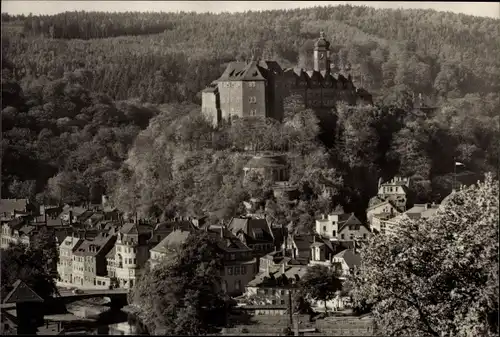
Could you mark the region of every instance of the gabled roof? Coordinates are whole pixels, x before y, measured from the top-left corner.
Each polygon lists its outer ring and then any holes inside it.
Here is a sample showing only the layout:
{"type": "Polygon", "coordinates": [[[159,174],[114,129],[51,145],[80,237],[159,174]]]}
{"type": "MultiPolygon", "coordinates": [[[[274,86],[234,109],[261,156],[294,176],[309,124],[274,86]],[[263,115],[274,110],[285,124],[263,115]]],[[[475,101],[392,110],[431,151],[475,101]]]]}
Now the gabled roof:
{"type": "Polygon", "coordinates": [[[266,219],[246,218],[233,218],[227,227],[234,235],[238,236],[243,233],[246,243],[255,242],[268,242],[274,240],[273,236],[272,231],[266,219]],[[256,235],[259,231],[263,234],[263,238],[257,238],[256,235]]]}
{"type": "Polygon", "coordinates": [[[16,218],[8,222],[7,223],[6,225],[10,227],[12,231],[17,230],[23,227],[25,223],[25,219],[20,217],[18,218],[16,218]]]}
{"type": "Polygon", "coordinates": [[[262,81],[266,80],[261,71],[256,61],[249,62],[233,62],[229,63],[226,69],[217,82],[224,81],[262,81]]]}
{"type": "Polygon", "coordinates": [[[362,224],[359,220],[353,213],[349,214],[345,214],[348,216],[346,220],[345,217],[341,221],[339,218],[339,232],[343,230],[342,229],[349,225],[360,225],[362,224]]]}
{"type": "Polygon", "coordinates": [[[13,303],[34,302],[43,302],[44,300],[33,290],[25,283],[20,280],[18,280],[14,283],[13,288],[5,298],[3,303],[13,303]]]}
{"type": "Polygon", "coordinates": [[[372,198],[371,198],[370,202],[371,206],[368,207],[367,210],[368,211],[375,208],[382,206],[386,204],[390,204],[397,212],[401,212],[401,210],[395,205],[393,201],[389,199],[385,200],[381,199],[377,196],[372,198]]]}
{"type": "Polygon", "coordinates": [[[150,250],[154,252],[165,253],[169,251],[179,249],[182,245],[187,239],[191,233],[190,231],[174,230],[168,235],[158,244],[150,250]]]}
{"type": "Polygon", "coordinates": [[[218,247],[226,252],[247,251],[251,251],[251,249],[246,245],[237,237],[232,233],[225,228],[218,226],[212,226],[207,230],[211,235],[217,238],[218,247]]]}
{"type": "Polygon", "coordinates": [[[359,266],[361,263],[361,259],[359,253],[354,253],[354,249],[346,249],[339,253],[334,256],[334,258],[340,258],[344,260],[348,266],[349,268],[353,268],[355,266],[359,266]]]}

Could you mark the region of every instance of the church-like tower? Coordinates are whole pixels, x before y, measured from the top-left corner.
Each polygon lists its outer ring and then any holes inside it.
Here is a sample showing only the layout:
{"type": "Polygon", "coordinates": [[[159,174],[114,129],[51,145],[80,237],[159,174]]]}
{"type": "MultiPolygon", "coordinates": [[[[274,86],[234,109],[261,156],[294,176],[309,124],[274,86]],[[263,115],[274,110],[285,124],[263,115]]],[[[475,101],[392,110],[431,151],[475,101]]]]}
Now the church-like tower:
{"type": "Polygon", "coordinates": [[[323,30],[322,32],[321,30],[319,39],[315,42],[314,49],[314,71],[323,71],[330,72],[330,50],[329,52],[330,43],[325,39],[323,30]]]}

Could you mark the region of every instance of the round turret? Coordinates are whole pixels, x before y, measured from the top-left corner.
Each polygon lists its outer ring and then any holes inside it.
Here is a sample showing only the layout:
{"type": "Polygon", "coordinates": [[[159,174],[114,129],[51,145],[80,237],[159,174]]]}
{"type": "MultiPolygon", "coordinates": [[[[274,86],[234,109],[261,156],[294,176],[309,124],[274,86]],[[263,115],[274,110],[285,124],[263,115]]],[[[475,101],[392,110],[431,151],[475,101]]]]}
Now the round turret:
{"type": "Polygon", "coordinates": [[[324,49],[328,50],[330,45],[330,43],[325,39],[323,30],[322,32],[321,30],[319,39],[315,42],[315,50],[320,49],[324,49]]]}

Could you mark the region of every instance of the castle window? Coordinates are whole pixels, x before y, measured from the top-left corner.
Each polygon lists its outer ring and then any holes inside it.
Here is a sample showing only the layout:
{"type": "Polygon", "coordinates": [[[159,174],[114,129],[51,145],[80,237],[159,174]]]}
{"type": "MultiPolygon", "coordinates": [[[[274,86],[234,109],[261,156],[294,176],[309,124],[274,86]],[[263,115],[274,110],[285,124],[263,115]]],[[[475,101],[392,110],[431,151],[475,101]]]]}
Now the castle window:
{"type": "Polygon", "coordinates": [[[253,103],[253,104],[257,103],[257,100],[255,96],[251,96],[250,98],[249,96],[249,103],[253,103]]]}

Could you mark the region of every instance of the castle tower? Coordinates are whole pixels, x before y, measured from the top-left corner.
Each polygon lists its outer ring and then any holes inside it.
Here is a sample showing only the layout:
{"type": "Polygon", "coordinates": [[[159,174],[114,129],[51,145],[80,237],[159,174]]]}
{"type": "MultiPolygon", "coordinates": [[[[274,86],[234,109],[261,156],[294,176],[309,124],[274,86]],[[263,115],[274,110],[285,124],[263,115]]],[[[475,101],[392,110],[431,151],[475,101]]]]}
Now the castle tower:
{"type": "Polygon", "coordinates": [[[329,52],[330,43],[325,39],[323,30],[322,32],[321,30],[319,39],[315,42],[314,49],[314,71],[323,71],[330,72],[330,50],[329,52]]]}

